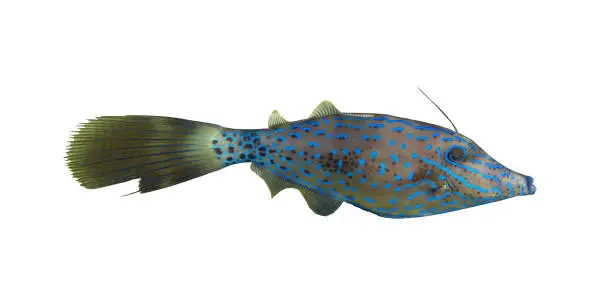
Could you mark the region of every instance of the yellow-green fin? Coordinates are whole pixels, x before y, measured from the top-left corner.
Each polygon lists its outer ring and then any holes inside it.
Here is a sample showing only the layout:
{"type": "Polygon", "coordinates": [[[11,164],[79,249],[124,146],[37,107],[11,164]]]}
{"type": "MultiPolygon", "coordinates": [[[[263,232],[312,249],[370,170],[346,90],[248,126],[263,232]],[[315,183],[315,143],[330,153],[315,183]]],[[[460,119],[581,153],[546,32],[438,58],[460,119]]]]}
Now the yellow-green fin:
{"type": "Polygon", "coordinates": [[[252,163],[251,166],[251,170],[264,180],[268,187],[270,191],[272,198],[278,194],[278,193],[287,188],[292,188],[297,186],[289,182],[274,174],[262,167],[252,163]]]}
{"type": "Polygon", "coordinates": [[[283,118],[277,110],[274,110],[270,116],[268,120],[268,127],[270,128],[274,128],[285,125],[290,122],[283,118]]]}
{"type": "Polygon", "coordinates": [[[319,192],[306,188],[301,188],[300,191],[305,199],[308,205],[314,213],[323,216],[327,216],[335,212],[339,208],[342,203],[342,201],[334,198],[330,196],[322,194],[319,192]]]}
{"type": "Polygon", "coordinates": [[[322,102],[316,107],[312,113],[309,118],[318,118],[330,115],[338,115],[342,113],[328,100],[322,102]]]}

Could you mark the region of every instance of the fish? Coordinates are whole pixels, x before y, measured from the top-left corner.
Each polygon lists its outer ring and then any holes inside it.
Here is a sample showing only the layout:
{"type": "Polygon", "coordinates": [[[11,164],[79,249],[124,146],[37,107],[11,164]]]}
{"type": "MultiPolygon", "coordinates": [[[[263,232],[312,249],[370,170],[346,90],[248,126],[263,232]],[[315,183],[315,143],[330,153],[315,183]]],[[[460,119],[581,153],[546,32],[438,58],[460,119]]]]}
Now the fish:
{"type": "Polygon", "coordinates": [[[494,159],[472,140],[454,130],[428,123],[385,114],[340,112],[330,101],[322,101],[307,119],[289,122],[275,110],[268,118],[268,128],[256,129],[232,129],[209,123],[169,117],[139,115],[117,116],[101,116],[83,123],[72,135],[67,149],[66,164],[79,184],[88,189],[102,188],[139,178],[138,193],[146,193],[173,186],[236,164],[251,163],[250,168],[266,183],[272,197],[289,188],[299,190],[309,208],[317,215],[327,216],[335,212],[345,202],[373,214],[386,218],[412,218],[441,214],[490,203],[517,196],[533,195],[536,191],[533,178],[509,169],[494,159]]]}

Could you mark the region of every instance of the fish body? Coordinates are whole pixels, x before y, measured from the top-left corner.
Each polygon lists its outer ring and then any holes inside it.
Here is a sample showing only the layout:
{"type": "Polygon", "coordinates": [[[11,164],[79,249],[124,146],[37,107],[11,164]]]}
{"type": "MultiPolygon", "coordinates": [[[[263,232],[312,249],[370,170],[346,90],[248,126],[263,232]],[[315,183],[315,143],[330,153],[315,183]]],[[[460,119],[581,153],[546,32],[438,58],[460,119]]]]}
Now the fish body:
{"type": "Polygon", "coordinates": [[[252,170],[266,181],[273,197],[285,188],[299,189],[310,208],[319,215],[329,215],[345,202],[377,215],[390,218],[410,218],[444,213],[493,202],[516,196],[533,194],[536,190],[531,177],[512,171],[493,159],[472,140],[454,131],[433,124],[382,114],[342,113],[327,101],[321,104],[308,119],[288,123],[276,111],[270,116],[268,129],[230,129],[210,124],[160,117],[141,117],[137,120],[121,117],[93,120],[76,134],[68,153],[69,165],[77,179],[86,187],[97,188],[135,178],[141,178],[140,191],[147,192],[179,183],[234,164],[250,162],[252,170]],[[159,123],[148,124],[151,118],[157,118],[159,123]],[[148,139],[138,148],[139,139],[148,139]],[[108,123],[119,126],[109,128],[108,123]]]}

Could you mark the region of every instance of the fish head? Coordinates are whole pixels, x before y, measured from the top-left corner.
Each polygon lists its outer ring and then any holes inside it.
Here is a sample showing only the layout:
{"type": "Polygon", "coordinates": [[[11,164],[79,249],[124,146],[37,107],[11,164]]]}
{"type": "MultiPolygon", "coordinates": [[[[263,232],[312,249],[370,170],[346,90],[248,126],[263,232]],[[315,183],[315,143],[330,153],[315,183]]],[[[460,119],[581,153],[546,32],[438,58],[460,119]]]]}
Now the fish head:
{"type": "Polygon", "coordinates": [[[442,185],[456,195],[467,201],[471,201],[475,204],[483,204],[516,196],[531,195],[537,191],[532,177],[509,169],[494,159],[472,140],[463,136],[455,135],[453,141],[440,142],[437,162],[424,158],[425,162],[430,164],[440,174],[442,185]]]}

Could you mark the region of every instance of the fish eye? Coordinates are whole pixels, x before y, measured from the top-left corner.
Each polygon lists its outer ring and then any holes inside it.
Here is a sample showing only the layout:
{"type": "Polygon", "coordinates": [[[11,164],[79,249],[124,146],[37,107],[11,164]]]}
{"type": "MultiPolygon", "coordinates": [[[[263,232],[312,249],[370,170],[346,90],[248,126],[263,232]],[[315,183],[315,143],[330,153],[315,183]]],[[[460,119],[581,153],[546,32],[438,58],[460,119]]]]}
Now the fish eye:
{"type": "Polygon", "coordinates": [[[447,161],[455,163],[462,162],[467,158],[468,154],[466,148],[465,148],[461,146],[453,145],[448,150],[446,154],[446,157],[447,161]]]}

